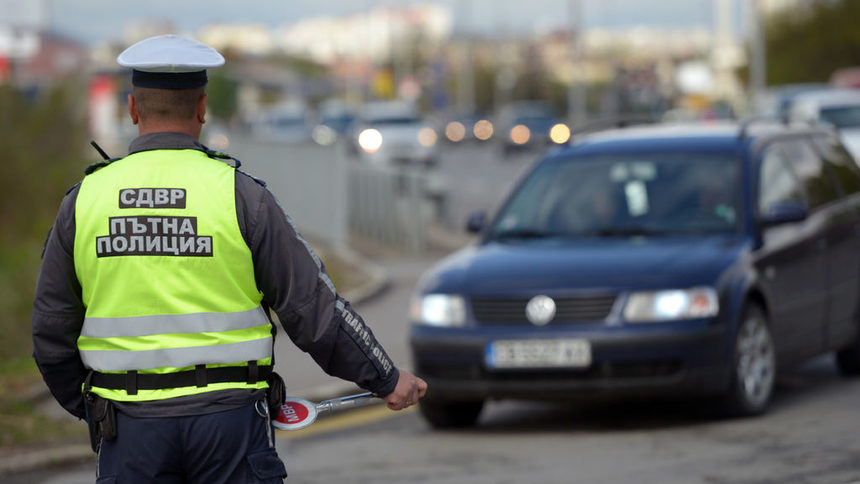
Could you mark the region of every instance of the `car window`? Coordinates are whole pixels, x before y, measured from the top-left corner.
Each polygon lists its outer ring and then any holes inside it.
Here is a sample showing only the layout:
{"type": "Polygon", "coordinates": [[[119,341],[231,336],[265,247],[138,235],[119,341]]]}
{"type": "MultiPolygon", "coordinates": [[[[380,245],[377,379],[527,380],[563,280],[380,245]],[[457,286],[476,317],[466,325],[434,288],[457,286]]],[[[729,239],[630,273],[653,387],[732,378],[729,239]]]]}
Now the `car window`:
{"type": "Polygon", "coordinates": [[[806,204],[801,187],[788,165],[783,152],[778,146],[771,145],[763,151],[759,180],[759,186],[757,207],[760,214],[768,213],[774,204],[793,201],[806,204]]]}
{"type": "Polygon", "coordinates": [[[839,198],[839,192],[835,183],[834,177],[830,170],[810,143],[808,138],[804,136],[788,140],[779,141],[778,144],[805,191],[810,209],[823,205],[839,198]]]}
{"type": "Polygon", "coordinates": [[[841,106],[821,109],[820,116],[822,121],[833,125],[840,129],[860,126],[860,105],[850,105],[848,106],[841,106]]]}
{"type": "Polygon", "coordinates": [[[849,194],[860,192],[860,169],[853,158],[839,141],[836,136],[815,136],[813,140],[815,147],[825,161],[832,169],[841,186],[844,193],[849,194]]]}
{"type": "Polygon", "coordinates": [[[519,237],[652,235],[670,233],[734,232],[737,228],[737,160],[729,155],[659,153],[638,155],[578,157],[541,163],[514,193],[498,215],[490,233],[490,238],[519,237]]]}

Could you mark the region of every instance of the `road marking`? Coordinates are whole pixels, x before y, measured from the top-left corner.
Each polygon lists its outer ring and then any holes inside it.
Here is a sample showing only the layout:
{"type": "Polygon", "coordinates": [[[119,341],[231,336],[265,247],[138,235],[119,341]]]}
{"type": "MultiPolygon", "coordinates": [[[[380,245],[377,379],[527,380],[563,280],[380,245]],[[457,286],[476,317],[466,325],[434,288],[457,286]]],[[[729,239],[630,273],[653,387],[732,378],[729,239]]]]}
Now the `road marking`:
{"type": "Polygon", "coordinates": [[[412,407],[399,411],[390,410],[384,405],[379,404],[357,409],[334,415],[321,417],[315,422],[304,429],[293,431],[280,431],[276,433],[277,439],[294,440],[341,430],[348,428],[372,423],[415,411],[416,407],[412,407]]]}

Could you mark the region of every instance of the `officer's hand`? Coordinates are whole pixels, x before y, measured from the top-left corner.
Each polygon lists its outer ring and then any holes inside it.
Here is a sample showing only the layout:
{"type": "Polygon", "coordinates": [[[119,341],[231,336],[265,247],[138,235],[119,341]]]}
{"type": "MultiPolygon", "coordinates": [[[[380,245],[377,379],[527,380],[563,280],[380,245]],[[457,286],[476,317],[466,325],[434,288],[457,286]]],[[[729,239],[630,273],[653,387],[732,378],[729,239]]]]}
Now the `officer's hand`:
{"type": "Polygon", "coordinates": [[[427,388],[427,383],[422,379],[405,370],[399,370],[399,375],[395,390],[384,398],[388,407],[393,410],[401,410],[417,403],[418,399],[425,395],[427,388]]]}

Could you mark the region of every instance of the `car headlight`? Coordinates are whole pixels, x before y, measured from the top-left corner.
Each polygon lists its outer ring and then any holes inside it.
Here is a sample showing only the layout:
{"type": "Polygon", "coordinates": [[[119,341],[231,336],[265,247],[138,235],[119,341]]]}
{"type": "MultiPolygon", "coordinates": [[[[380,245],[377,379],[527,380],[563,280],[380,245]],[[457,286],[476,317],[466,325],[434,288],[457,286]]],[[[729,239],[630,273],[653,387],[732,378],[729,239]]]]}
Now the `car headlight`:
{"type": "Polygon", "coordinates": [[[531,136],[530,129],[526,126],[522,124],[519,124],[511,128],[509,135],[512,142],[518,145],[522,145],[527,143],[531,136]]]}
{"type": "Polygon", "coordinates": [[[362,131],[361,132],[358,137],[358,144],[364,151],[371,154],[376,152],[381,148],[383,141],[382,134],[377,129],[369,128],[362,131]]]}
{"type": "Polygon", "coordinates": [[[473,130],[473,133],[478,140],[485,141],[489,139],[493,136],[494,126],[489,120],[483,119],[475,123],[473,130]]]}
{"type": "Polygon", "coordinates": [[[410,306],[410,315],[412,320],[419,323],[434,326],[462,326],[465,322],[465,302],[462,296],[440,294],[431,294],[427,295],[414,297],[410,306]]]}
{"type": "Polygon", "coordinates": [[[312,133],[312,138],[317,144],[324,146],[330,146],[336,141],[337,137],[337,133],[333,129],[328,126],[324,125],[318,125],[313,128],[312,133]]]}
{"type": "Polygon", "coordinates": [[[422,147],[429,148],[435,145],[437,141],[437,135],[435,131],[431,128],[427,127],[423,127],[418,131],[417,136],[417,140],[422,147]]]}
{"type": "Polygon", "coordinates": [[[553,142],[557,144],[562,144],[567,143],[570,138],[571,134],[570,128],[566,125],[562,123],[556,123],[550,130],[550,137],[553,142]]]}
{"type": "Polygon", "coordinates": [[[668,290],[631,293],[624,308],[623,315],[626,321],[635,323],[668,321],[684,319],[695,319],[715,316],[720,308],[716,291],[710,287],[696,287],[698,288],[668,290]]]}
{"type": "Polygon", "coordinates": [[[456,121],[452,121],[446,125],[445,134],[449,141],[454,142],[460,142],[465,138],[466,130],[465,126],[460,122],[456,121]]]}

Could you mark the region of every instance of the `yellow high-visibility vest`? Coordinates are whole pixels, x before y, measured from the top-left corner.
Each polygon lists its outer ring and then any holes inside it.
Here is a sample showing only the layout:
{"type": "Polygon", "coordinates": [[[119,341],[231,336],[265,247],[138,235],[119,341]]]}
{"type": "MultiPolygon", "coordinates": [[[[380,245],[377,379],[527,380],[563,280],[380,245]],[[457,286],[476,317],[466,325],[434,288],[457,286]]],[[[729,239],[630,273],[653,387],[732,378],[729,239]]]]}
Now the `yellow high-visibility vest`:
{"type": "MultiPolygon", "coordinates": [[[[235,201],[234,168],[197,150],[157,150],[134,153],[83,178],[76,201],[74,255],[75,267],[87,313],[77,345],[86,368],[103,373],[167,373],[226,366],[271,365],[273,340],[271,324],[261,305],[262,295],[256,286],[251,253],[239,229],[235,201]]],[[[254,383],[228,382],[131,392],[92,386],[92,391],[105,398],[121,401],[151,401],[232,388],[266,388],[266,380],[254,383]]]]}

